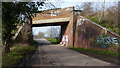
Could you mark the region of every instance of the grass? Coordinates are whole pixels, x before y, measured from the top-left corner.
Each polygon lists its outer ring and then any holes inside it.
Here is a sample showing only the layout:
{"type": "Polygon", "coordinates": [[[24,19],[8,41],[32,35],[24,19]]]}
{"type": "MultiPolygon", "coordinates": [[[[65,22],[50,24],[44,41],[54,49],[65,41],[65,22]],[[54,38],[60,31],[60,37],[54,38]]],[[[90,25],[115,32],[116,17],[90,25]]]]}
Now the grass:
{"type": "Polygon", "coordinates": [[[19,46],[21,45],[18,45],[14,46],[10,48],[10,52],[6,54],[3,55],[2,60],[2,68],[13,68],[20,63],[21,59],[22,59],[28,56],[31,56],[36,49],[36,46],[34,45],[26,45],[22,46],[24,45],[19,46]]]}
{"type": "Polygon", "coordinates": [[[113,52],[109,51],[97,50],[90,49],[82,48],[72,47],[68,47],[71,49],[76,50],[89,52],[98,53],[111,55],[118,56],[120,56],[120,53],[113,52]]]}
{"type": "Polygon", "coordinates": [[[59,43],[56,38],[47,38],[48,41],[54,44],[58,44],[59,43]]]}

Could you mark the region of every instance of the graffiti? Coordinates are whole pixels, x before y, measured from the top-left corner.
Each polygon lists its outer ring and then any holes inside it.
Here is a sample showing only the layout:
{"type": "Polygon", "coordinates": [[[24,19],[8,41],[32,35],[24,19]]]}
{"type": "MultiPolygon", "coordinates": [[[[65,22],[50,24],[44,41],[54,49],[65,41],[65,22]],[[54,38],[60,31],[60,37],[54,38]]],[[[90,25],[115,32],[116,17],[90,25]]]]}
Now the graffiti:
{"type": "Polygon", "coordinates": [[[66,45],[69,45],[68,35],[64,35],[62,38],[62,42],[65,42],[66,45]]]}
{"type": "Polygon", "coordinates": [[[104,36],[102,37],[100,36],[96,38],[96,43],[103,46],[104,47],[106,47],[110,45],[118,45],[119,41],[117,38],[108,36],[104,36]]]}
{"type": "Polygon", "coordinates": [[[51,16],[57,16],[60,11],[53,11],[52,13],[51,11],[51,16]]]}
{"type": "Polygon", "coordinates": [[[101,43],[108,44],[114,44],[118,45],[118,41],[117,38],[113,37],[97,37],[97,43],[101,43]]]}

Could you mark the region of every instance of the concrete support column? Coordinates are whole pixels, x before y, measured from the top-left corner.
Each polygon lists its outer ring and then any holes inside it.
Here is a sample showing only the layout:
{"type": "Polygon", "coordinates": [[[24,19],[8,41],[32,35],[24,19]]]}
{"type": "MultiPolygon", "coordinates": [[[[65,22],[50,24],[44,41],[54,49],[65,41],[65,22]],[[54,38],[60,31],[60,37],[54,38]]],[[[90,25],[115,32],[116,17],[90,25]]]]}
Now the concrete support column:
{"type": "Polygon", "coordinates": [[[66,45],[64,46],[73,46],[74,45],[73,40],[73,30],[74,32],[73,27],[73,21],[74,17],[73,19],[74,12],[73,14],[74,11],[72,10],[70,14],[71,14],[69,23],[68,24],[66,27],[66,29],[64,34],[66,38],[66,45]]]}
{"type": "Polygon", "coordinates": [[[78,17],[77,12],[74,11],[73,14],[73,48],[75,45],[75,43],[76,31],[77,19],[77,15],[78,17]]]}

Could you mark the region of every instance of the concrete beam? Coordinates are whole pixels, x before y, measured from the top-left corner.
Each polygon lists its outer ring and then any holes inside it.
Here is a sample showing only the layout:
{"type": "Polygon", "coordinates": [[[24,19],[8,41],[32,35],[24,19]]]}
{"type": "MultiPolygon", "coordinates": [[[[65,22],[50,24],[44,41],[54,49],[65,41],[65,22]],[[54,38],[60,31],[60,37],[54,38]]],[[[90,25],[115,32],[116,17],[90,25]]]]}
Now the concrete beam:
{"type": "Polygon", "coordinates": [[[70,19],[70,17],[66,17],[64,18],[60,18],[50,19],[40,20],[36,20],[32,21],[32,24],[39,24],[48,23],[59,22],[63,22],[71,20],[70,19]]]}

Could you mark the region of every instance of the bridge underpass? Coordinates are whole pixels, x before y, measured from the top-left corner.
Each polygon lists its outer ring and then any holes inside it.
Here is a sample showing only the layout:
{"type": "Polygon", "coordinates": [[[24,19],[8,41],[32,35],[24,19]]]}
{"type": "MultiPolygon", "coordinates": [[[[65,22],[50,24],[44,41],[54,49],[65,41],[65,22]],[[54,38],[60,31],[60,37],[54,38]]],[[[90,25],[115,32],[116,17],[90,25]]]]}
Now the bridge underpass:
{"type": "Polygon", "coordinates": [[[117,52],[119,48],[119,46],[117,46],[119,42],[120,38],[120,36],[113,32],[103,27],[96,23],[91,21],[92,20],[87,19],[84,17],[80,16],[80,12],[75,10],[74,7],[69,7],[67,8],[63,8],[48,10],[46,10],[41,13],[36,13],[36,17],[32,18],[33,19],[29,19],[21,26],[20,26],[14,37],[15,42],[18,43],[30,43],[28,42],[32,41],[32,27],[45,26],[52,26],[50,25],[54,26],[59,25],[61,26],[61,36],[63,37],[61,37],[63,41],[61,42],[65,42],[65,46],[71,46],[85,48],[93,49],[98,50],[103,50],[117,52]],[[105,39],[103,39],[107,41],[108,42],[103,42],[97,37],[101,36],[99,35],[106,35],[105,39]],[[109,44],[111,43],[115,46],[110,46],[104,45],[106,46],[101,46],[102,44],[103,43],[108,43],[109,44]],[[97,43],[96,41],[99,41],[100,45],[96,45],[97,43]],[[112,42],[111,40],[112,38],[112,42]],[[101,42],[100,44],[101,41],[102,43],[101,42]]]}
{"type": "MultiPolygon", "coordinates": [[[[30,60],[29,58],[30,63],[28,65],[33,67],[44,66],[116,66],[116,65],[111,63],[100,60],[89,56],[85,55],[81,53],[76,52],[65,47],[61,46],[57,44],[52,44],[45,39],[37,39],[38,47],[35,53],[31,58],[30,60]]],[[[61,39],[64,34],[69,23],[69,21],[66,22],[57,22],[37,24],[33,24],[32,27],[37,27],[52,26],[61,26],[61,39]]]]}
{"type": "Polygon", "coordinates": [[[61,35],[60,33],[61,37],[61,40],[64,40],[60,42],[66,43],[65,44],[65,46],[73,46],[74,44],[75,29],[74,31],[75,28],[74,25],[75,27],[75,21],[74,21],[76,17],[73,17],[77,14],[74,14],[73,7],[69,7],[69,8],[56,9],[50,10],[46,10],[41,13],[36,13],[36,17],[34,18],[32,18],[32,27],[45,26],[57,26],[57,25],[61,26],[61,35]]]}
{"type": "MultiPolygon", "coordinates": [[[[64,8],[66,9],[49,10],[43,12],[45,13],[37,13],[37,16],[34,18],[32,18],[31,25],[28,25],[31,27],[27,30],[30,30],[32,26],[33,27],[52,26],[55,26],[60,25],[61,27],[61,39],[64,41],[61,41],[66,43],[65,46],[72,46],[84,48],[88,48],[98,50],[107,50],[107,49],[111,51],[117,51],[118,48],[117,47],[115,48],[111,47],[107,48],[105,48],[98,46],[95,45],[95,40],[97,36],[98,38],[98,35],[103,34],[109,35],[117,38],[118,39],[120,38],[119,36],[112,32],[111,32],[105,28],[87,19],[77,15],[77,11],[76,13],[73,8],[64,8]],[[54,12],[56,14],[54,14],[50,12],[54,12]],[[48,12],[50,13],[47,13],[48,12]]],[[[71,56],[74,55],[74,53],[75,52],[69,51],[65,49],[67,48],[60,49],[58,48],[63,48],[59,46],[56,48],[57,47],[53,45],[53,48],[50,49],[49,50],[49,45],[48,47],[44,47],[43,45],[43,52],[45,52],[47,48],[48,49],[47,52],[53,54],[53,55],[57,55],[57,53],[61,55],[59,55],[55,58],[59,59],[58,58],[60,59],[61,58],[61,63],[64,63],[63,59],[67,61],[68,62],[64,62],[68,64],[73,63],[73,66],[77,64],[79,66],[80,63],[82,67],[83,66],[88,65],[89,67],[89,63],[92,63],[93,66],[98,65],[98,67],[100,63],[100,66],[105,65],[106,67],[106,65],[110,66],[113,64],[102,61],[98,60],[97,62],[92,61],[90,60],[95,58],[88,57],[90,58],[89,60],[87,56],[85,59],[84,57],[86,56],[82,56],[81,58],[80,54],[78,53],[75,54],[78,57],[76,59],[75,56],[71,56]],[[66,57],[69,56],[68,58],[62,58],[65,57],[66,57]],[[78,62],[75,64],[74,64],[77,60],[78,62]],[[58,57],[58,56],[64,56],[62,57],[58,57]],[[59,52],[56,51],[59,50],[59,52]],[[82,59],[80,60],[79,60],[80,58],[82,59]],[[54,50],[55,47],[56,49],[54,50]],[[85,63],[83,62],[84,61],[85,61],[85,63]],[[64,49],[66,50],[62,50],[64,49]],[[76,61],[73,61],[74,60],[76,61]],[[87,61],[88,60],[90,61],[87,61]],[[95,64],[96,63],[98,64],[95,64]],[[83,59],[83,61],[82,60],[83,59]]],[[[40,60],[40,55],[39,54],[41,50],[40,49],[39,47],[38,50],[36,54],[39,55],[38,59],[37,60],[39,59],[40,60]]],[[[26,37],[28,38],[32,38],[30,34],[30,37],[26,37]]],[[[23,36],[25,34],[24,32],[23,36]]],[[[30,31],[25,31],[28,32],[30,31]]],[[[28,33],[31,34],[33,33],[28,33]]],[[[67,64],[62,64],[65,65],[67,64]]],[[[47,56],[49,56],[48,54],[47,56]]],[[[91,67],[91,64],[90,65],[91,67]]]]}
{"type": "MultiPolygon", "coordinates": [[[[57,44],[52,44],[45,39],[37,39],[38,47],[34,55],[29,59],[30,63],[26,65],[30,66],[34,67],[33,68],[37,66],[37,67],[52,66],[116,66],[116,65],[94,58],[91,57],[83,54],[81,53],[76,52],[65,47],[61,46],[57,44]]],[[[52,26],[61,26],[61,41],[64,34],[65,36],[65,33],[69,23],[69,21],[64,21],[66,22],[58,22],[46,23],[32,24],[32,27],[37,27],[52,26]]]]}
{"type": "MultiPolygon", "coordinates": [[[[52,27],[56,26],[60,26],[60,32],[59,36],[57,37],[59,37],[58,42],[60,43],[62,40],[63,35],[64,35],[66,28],[69,22],[67,21],[63,22],[60,22],[48,23],[37,24],[33,24],[32,27],[32,28],[37,27],[47,27],[52,26],[52,27]]],[[[55,29],[58,30],[59,30],[59,29],[55,29]]],[[[46,28],[46,30],[47,30],[47,29],[46,28]]]]}
{"type": "Polygon", "coordinates": [[[61,37],[63,40],[62,42],[66,43],[65,46],[72,46],[74,45],[75,29],[76,22],[75,18],[76,18],[75,16],[77,15],[74,14],[73,7],[71,7],[67,8],[59,9],[55,10],[57,9],[53,10],[46,10],[41,13],[36,13],[36,17],[32,18],[30,18],[26,19],[26,23],[25,23],[21,26],[19,28],[14,37],[14,39],[16,42],[17,43],[25,43],[29,44],[29,42],[33,39],[32,36],[32,27],[36,27],[49,26],[57,26],[57,25],[61,26],[61,37]]]}

